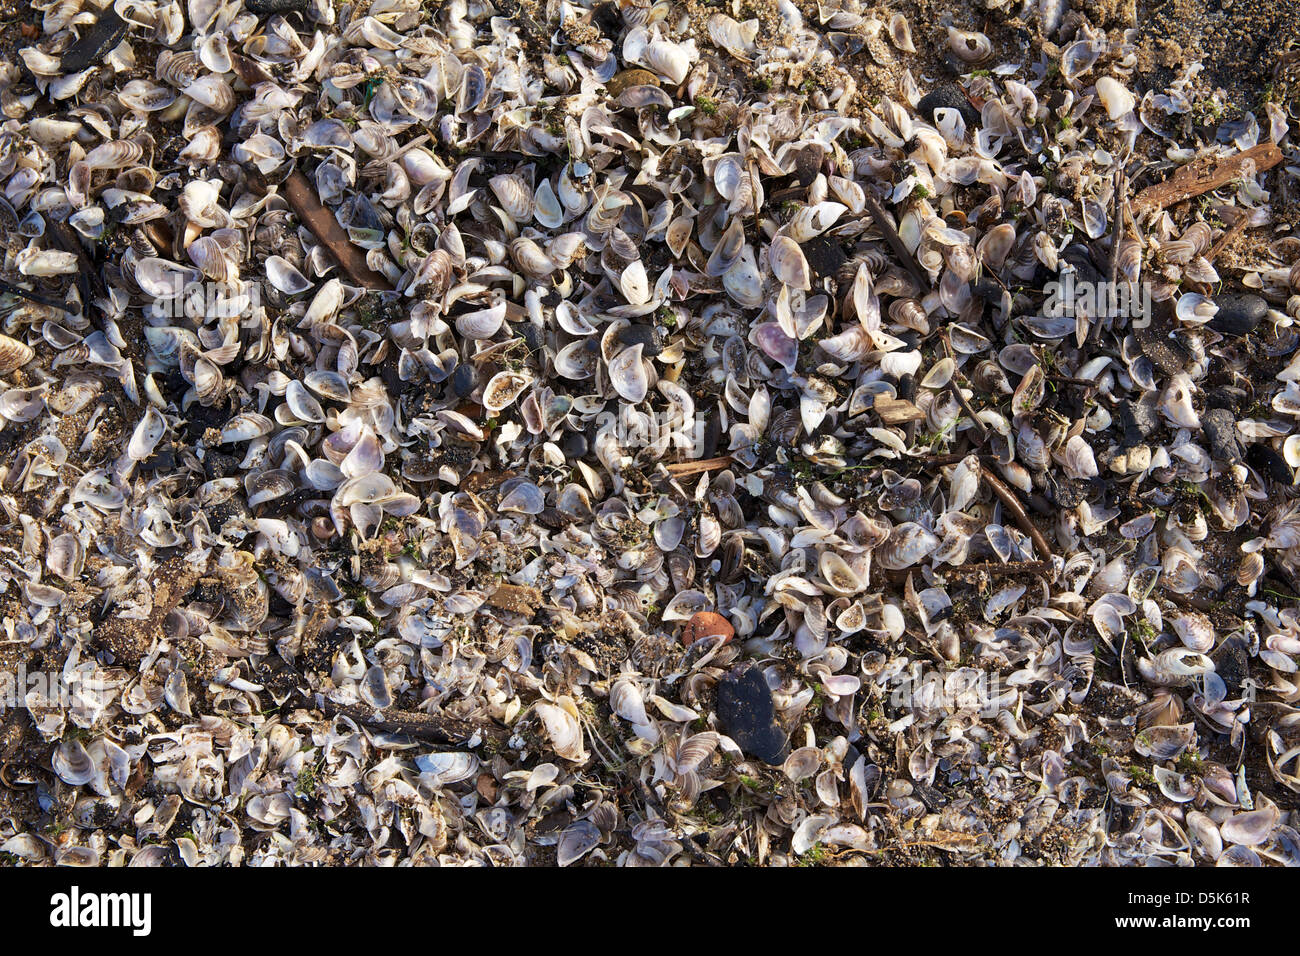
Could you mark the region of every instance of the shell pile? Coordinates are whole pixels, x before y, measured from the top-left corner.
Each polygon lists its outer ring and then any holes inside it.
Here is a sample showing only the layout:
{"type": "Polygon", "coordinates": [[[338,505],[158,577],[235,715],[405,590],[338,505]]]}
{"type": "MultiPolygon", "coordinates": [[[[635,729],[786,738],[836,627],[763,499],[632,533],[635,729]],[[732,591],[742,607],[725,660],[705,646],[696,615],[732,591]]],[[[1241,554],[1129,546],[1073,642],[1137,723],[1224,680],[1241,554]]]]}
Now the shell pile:
{"type": "Polygon", "coordinates": [[[902,10],[859,3],[467,0],[39,0],[0,73],[3,274],[0,339],[0,664],[27,677],[4,703],[0,849],[10,861],[83,865],[330,863],[693,865],[827,863],[1298,865],[1300,776],[1300,497],[1300,251],[1295,98],[1226,112],[1189,63],[1160,91],[1139,85],[1133,31],[1090,22],[1091,4],[1028,0],[919,24],[902,10]],[[1261,155],[1215,189],[1167,203],[1142,199],[1185,165],[1261,155]],[[1047,307],[1047,285],[1120,283],[1145,310],[1047,307]]]}

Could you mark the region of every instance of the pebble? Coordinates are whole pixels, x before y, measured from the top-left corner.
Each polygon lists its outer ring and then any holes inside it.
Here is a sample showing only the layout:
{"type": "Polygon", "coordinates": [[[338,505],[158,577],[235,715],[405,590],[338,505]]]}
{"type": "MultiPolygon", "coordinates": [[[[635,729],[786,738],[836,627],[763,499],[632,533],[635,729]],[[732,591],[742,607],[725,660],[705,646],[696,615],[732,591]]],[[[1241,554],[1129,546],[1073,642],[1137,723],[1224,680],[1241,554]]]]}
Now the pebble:
{"type": "Polygon", "coordinates": [[[619,336],[620,342],[627,347],[632,347],[638,344],[643,346],[643,358],[653,358],[659,355],[663,349],[663,340],[655,327],[645,324],[637,323],[625,328],[619,336]]]}
{"type": "Polygon", "coordinates": [[[1212,457],[1217,462],[1239,463],[1242,459],[1242,453],[1236,432],[1236,417],[1230,410],[1222,408],[1212,408],[1201,416],[1202,425],[1212,457]]]}
{"type": "Polygon", "coordinates": [[[452,392],[458,397],[465,397],[472,393],[476,384],[476,377],[473,366],[466,364],[459,364],[452,374],[451,382],[452,392]]]}
{"type": "Polygon", "coordinates": [[[1129,448],[1143,443],[1145,439],[1159,429],[1160,425],[1159,413],[1153,405],[1124,400],[1115,407],[1114,419],[1123,432],[1123,447],[1129,448]]]}
{"type": "Polygon", "coordinates": [[[784,760],[786,753],[786,736],[776,722],[772,696],[761,670],[750,662],[735,669],[722,678],[717,687],[717,713],[722,728],[746,754],[770,764],[778,764],[784,760]]]}
{"type": "Polygon", "coordinates": [[[1246,453],[1246,461],[1256,471],[1278,484],[1291,485],[1295,480],[1290,467],[1279,453],[1265,442],[1254,442],[1248,445],[1246,453]]]}
{"type": "Polygon", "coordinates": [[[818,236],[804,243],[800,247],[810,267],[818,278],[832,276],[849,260],[841,244],[828,237],[818,236]]]}
{"type": "Polygon", "coordinates": [[[937,87],[919,100],[917,111],[923,118],[934,122],[934,110],[941,108],[956,108],[961,114],[968,127],[978,125],[981,120],[980,114],[976,111],[964,94],[956,85],[944,84],[937,87]]]}
{"type": "Polygon", "coordinates": [[[580,459],[586,455],[589,447],[588,439],[582,432],[570,431],[565,433],[560,445],[561,450],[567,459],[572,460],[580,459]]]}
{"type": "Polygon", "coordinates": [[[1223,293],[1212,297],[1219,310],[1208,323],[1209,328],[1226,335],[1239,336],[1247,334],[1255,330],[1263,320],[1268,310],[1268,303],[1259,296],[1250,294],[1230,293],[1223,293]]]}

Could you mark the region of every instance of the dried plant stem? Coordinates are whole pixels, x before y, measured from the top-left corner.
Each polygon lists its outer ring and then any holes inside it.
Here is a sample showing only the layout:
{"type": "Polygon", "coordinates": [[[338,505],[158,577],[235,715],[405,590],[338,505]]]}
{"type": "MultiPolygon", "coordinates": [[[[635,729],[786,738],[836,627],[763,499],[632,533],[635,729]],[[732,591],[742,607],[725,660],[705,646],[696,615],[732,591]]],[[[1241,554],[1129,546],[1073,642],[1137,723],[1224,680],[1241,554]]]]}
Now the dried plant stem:
{"type": "Polygon", "coordinates": [[[728,467],[732,462],[731,456],[722,456],[714,458],[668,464],[663,467],[674,477],[687,476],[720,469],[728,467]]]}
{"type": "Polygon", "coordinates": [[[930,287],[930,280],[903,241],[897,230],[893,225],[888,215],[872,195],[868,193],[865,197],[866,207],[878,229],[882,232],[894,253],[923,288],[930,287]]]}
{"type": "Polygon", "coordinates": [[[1039,553],[1047,559],[1052,558],[1052,551],[1046,538],[1032,521],[1014,493],[1000,480],[986,469],[982,469],[982,477],[1002,502],[1005,509],[1011,513],[1017,524],[1031,539],[1039,553]]]}
{"type": "Polygon", "coordinates": [[[444,743],[464,743],[476,737],[501,743],[509,737],[507,729],[484,723],[392,708],[378,710],[363,704],[338,704],[321,695],[319,709],[330,715],[344,716],[373,729],[384,732],[435,740],[444,743]]]}

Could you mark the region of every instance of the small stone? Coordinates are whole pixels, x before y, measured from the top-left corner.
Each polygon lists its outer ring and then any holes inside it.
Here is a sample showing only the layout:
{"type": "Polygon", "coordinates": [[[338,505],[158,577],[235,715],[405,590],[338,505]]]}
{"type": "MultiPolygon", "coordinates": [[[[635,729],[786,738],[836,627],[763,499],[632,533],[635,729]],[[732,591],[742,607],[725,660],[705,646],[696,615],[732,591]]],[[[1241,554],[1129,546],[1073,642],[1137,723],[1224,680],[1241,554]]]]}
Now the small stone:
{"type": "Polygon", "coordinates": [[[589,447],[589,442],[582,432],[570,431],[565,433],[560,445],[561,450],[568,460],[573,461],[580,459],[586,455],[589,447]]]}
{"type": "Polygon", "coordinates": [[[619,337],[619,341],[626,347],[632,347],[638,344],[643,346],[643,358],[653,358],[659,355],[663,349],[663,340],[655,327],[644,324],[633,324],[623,330],[619,337]]]}
{"type": "Polygon", "coordinates": [[[453,394],[459,397],[465,397],[473,392],[476,382],[476,377],[473,366],[467,364],[459,364],[451,376],[451,386],[453,394]]]}
{"type": "Polygon", "coordinates": [[[1239,412],[1246,403],[1247,395],[1243,389],[1229,386],[1218,386],[1204,390],[1204,401],[1206,408],[1211,409],[1220,408],[1229,410],[1234,413],[1239,412]]]}
{"type": "Polygon", "coordinates": [[[934,117],[934,110],[941,108],[951,108],[959,111],[968,127],[978,125],[981,121],[980,114],[976,111],[960,88],[951,84],[945,84],[937,87],[919,101],[917,109],[922,118],[931,122],[937,122],[934,117]]]}
{"type": "Polygon", "coordinates": [[[820,172],[825,155],[824,149],[820,145],[812,144],[798,151],[795,157],[795,166],[796,180],[799,186],[807,187],[814,181],[820,172]]]}
{"type": "Polygon", "coordinates": [[[1114,419],[1123,433],[1123,447],[1128,448],[1141,444],[1160,427],[1159,413],[1153,405],[1124,400],[1120,402],[1115,409],[1114,419]]]}
{"type": "Polygon", "coordinates": [[[1291,485],[1295,480],[1290,467],[1282,456],[1266,442],[1253,442],[1248,445],[1245,457],[1248,464],[1259,473],[1277,484],[1291,485]]]}
{"type": "Polygon", "coordinates": [[[717,689],[717,713],[722,729],[747,754],[770,764],[777,764],[783,761],[786,753],[786,737],[775,719],[775,708],[770,690],[760,669],[751,663],[743,665],[727,674],[719,683],[717,689]]]}
{"type": "Polygon", "coordinates": [[[723,616],[715,612],[703,611],[697,613],[690,618],[682,632],[681,641],[688,646],[702,638],[723,634],[725,643],[731,640],[735,633],[734,628],[723,616]]]}
{"type": "Polygon", "coordinates": [[[833,276],[848,259],[843,247],[834,239],[824,236],[818,236],[801,244],[800,248],[815,275],[819,277],[833,276]]]}
{"type": "Polygon", "coordinates": [[[1230,637],[1222,642],[1213,655],[1215,671],[1227,687],[1231,694],[1239,690],[1243,681],[1249,677],[1249,652],[1243,641],[1237,637],[1230,637]]]}
{"type": "Polygon", "coordinates": [[[1236,431],[1236,418],[1232,412],[1223,408],[1213,408],[1201,416],[1202,425],[1212,457],[1217,462],[1237,463],[1241,461],[1242,454],[1236,431]]]}
{"type": "Polygon", "coordinates": [[[1219,310],[1208,323],[1209,328],[1226,335],[1241,336],[1255,330],[1263,320],[1268,310],[1268,303],[1260,296],[1249,294],[1223,293],[1212,298],[1219,310]]]}

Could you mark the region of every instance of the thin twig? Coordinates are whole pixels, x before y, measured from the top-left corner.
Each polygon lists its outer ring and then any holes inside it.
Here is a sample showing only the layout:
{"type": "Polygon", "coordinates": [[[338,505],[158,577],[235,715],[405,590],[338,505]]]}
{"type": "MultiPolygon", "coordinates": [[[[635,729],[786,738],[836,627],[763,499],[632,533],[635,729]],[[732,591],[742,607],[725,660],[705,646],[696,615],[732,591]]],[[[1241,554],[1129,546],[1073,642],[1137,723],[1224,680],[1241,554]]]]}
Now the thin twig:
{"type": "Polygon", "coordinates": [[[1010,511],[1017,524],[1030,537],[1039,553],[1047,559],[1052,558],[1052,551],[1046,538],[1029,517],[1026,511],[1012,491],[988,470],[981,468],[982,477],[1002,502],[1005,509],[1010,511]]]}
{"type": "Polygon", "coordinates": [[[1206,262],[1212,264],[1220,253],[1239,235],[1247,228],[1250,216],[1246,213],[1239,212],[1236,219],[1228,229],[1224,231],[1205,256],[1206,262]]]}
{"type": "Polygon", "coordinates": [[[929,289],[931,281],[909,250],[896,229],[890,221],[889,216],[869,192],[865,196],[866,207],[877,227],[883,234],[892,249],[923,289],[929,289]]]}

